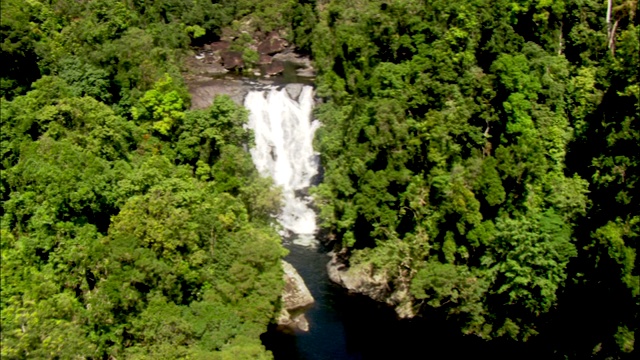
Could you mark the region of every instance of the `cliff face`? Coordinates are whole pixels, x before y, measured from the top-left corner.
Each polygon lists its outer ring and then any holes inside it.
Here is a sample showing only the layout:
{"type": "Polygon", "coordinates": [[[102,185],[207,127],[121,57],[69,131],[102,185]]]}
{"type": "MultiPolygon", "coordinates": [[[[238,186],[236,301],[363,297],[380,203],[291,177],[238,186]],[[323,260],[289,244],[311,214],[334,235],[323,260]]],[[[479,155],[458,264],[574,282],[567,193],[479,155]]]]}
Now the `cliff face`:
{"type": "Polygon", "coordinates": [[[305,284],[303,279],[291,264],[283,260],[282,263],[284,274],[285,285],[283,290],[282,299],[282,309],[277,321],[278,325],[300,330],[305,331],[309,331],[309,324],[303,312],[316,302],[305,284]]]}
{"type": "Polygon", "coordinates": [[[392,287],[389,277],[383,272],[377,272],[366,266],[348,267],[338,254],[332,253],[331,261],[327,265],[327,271],[330,279],[334,282],[344,287],[350,292],[365,295],[377,301],[384,302],[391,306],[393,306],[399,318],[411,318],[416,315],[413,309],[413,305],[412,298],[409,293],[408,284],[403,282],[395,282],[392,287]]]}

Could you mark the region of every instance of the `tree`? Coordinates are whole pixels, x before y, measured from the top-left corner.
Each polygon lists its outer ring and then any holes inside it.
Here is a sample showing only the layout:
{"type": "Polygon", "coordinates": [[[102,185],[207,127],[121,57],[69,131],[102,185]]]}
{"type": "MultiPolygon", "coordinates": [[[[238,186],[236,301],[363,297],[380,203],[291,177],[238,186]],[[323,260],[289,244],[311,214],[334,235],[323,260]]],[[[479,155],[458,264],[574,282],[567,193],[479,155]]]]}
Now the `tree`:
{"type": "Polygon", "coordinates": [[[185,104],[178,91],[173,88],[173,79],[166,73],[164,79],[159,80],[154,86],[152,90],[147,91],[140,100],[140,106],[132,108],[132,113],[134,120],[141,122],[151,122],[152,128],[160,134],[167,136],[172,129],[175,123],[181,120],[184,116],[185,104]]]}

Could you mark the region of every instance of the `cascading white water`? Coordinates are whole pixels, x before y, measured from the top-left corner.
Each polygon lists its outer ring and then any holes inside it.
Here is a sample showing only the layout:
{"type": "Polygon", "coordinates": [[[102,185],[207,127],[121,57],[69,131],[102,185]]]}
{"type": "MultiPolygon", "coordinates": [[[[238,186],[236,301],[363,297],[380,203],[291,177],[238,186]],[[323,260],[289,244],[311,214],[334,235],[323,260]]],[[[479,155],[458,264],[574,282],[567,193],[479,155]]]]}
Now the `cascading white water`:
{"type": "Polygon", "coordinates": [[[298,196],[299,192],[308,188],[313,177],[319,173],[319,154],[313,151],[312,142],[315,131],[320,125],[319,121],[311,119],[313,104],[313,88],[309,86],[292,85],[293,98],[284,87],[269,86],[264,90],[249,91],[245,99],[245,106],[250,111],[248,127],[255,131],[255,147],[250,150],[253,161],[262,176],[271,176],[276,184],[282,188],[284,205],[278,220],[285,230],[285,236],[293,234],[293,242],[300,245],[312,246],[316,243],[315,236],[317,229],[315,212],[309,207],[311,200],[309,196],[298,196]]]}

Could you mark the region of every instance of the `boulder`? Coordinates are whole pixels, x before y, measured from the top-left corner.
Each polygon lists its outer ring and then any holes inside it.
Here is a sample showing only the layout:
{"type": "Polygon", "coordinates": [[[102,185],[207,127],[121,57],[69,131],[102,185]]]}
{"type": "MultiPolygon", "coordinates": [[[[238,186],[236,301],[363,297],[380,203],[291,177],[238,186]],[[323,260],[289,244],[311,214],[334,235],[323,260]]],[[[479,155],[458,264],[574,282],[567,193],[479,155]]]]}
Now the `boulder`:
{"type": "Polygon", "coordinates": [[[271,55],[285,50],[288,45],[288,42],[280,37],[280,35],[276,32],[272,32],[267,35],[266,39],[259,43],[257,47],[257,51],[261,54],[271,55]]]}
{"type": "Polygon", "coordinates": [[[273,60],[271,56],[265,54],[261,54],[259,58],[258,64],[261,65],[271,64],[273,60]]]}
{"type": "Polygon", "coordinates": [[[218,41],[205,45],[204,48],[206,50],[213,51],[211,52],[225,51],[229,49],[230,43],[227,41],[218,41]]]}
{"type": "Polygon", "coordinates": [[[283,277],[285,281],[282,297],[282,309],[277,320],[278,325],[294,328],[304,331],[308,331],[309,325],[307,320],[303,312],[312,305],[315,301],[305,284],[302,278],[291,264],[282,260],[282,264],[284,272],[283,277]]]}
{"type": "MultiPolygon", "coordinates": [[[[285,89],[291,99],[297,101],[300,95],[304,85],[295,83],[290,83],[285,86],[285,89]]],[[[307,193],[301,195],[307,196],[308,195],[308,191],[307,189],[307,193]]]]}
{"type": "Polygon", "coordinates": [[[265,74],[270,76],[279,74],[283,72],[285,68],[283,62],[279,61],[273,61],[272,63],[266,66],[265,70],[265,74]]]}
{"type": "Polygon", "coordinates": [[[224,51],[221,55],[224,68],[229,70],[244,67],[244,62],[242,57],[242,53],[233,51],[224,51]]]}
{"type": "Polygon", "coordinates": [[[293,266],[289,263],[283,260],[282,263],[284,274],[285,285],[282,299],[284,308],[289,311],[293,311],[306,308],[314,303],[314,299],[307,287],[302,278],[293,266]]]}

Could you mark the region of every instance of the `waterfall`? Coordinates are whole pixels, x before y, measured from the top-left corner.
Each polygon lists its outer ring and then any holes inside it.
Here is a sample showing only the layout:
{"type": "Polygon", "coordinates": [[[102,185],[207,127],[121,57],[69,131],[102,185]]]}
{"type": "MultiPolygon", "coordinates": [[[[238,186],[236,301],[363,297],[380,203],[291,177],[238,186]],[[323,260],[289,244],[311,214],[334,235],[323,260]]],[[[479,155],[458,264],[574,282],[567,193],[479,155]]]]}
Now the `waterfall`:
{"type": "Polygon", "coordinates": [[[296,84],[291,84],[284,87],[269,86],[262,90],[249,91],[245,99],[245,107],[250,111],[248,127],[255,132],[255,147],[250,150],[253,161],[262,176],[271,176],[277,186],[282,187],[284,204],[278,219],[283,228],[283,236],[293,238],[294,243],[306,246],[312,246],[316,243],[315,236],[317,229],[315,211],[310,208],[311,198],[304,194],[319,170],[319,154],[313,151],[312,142],[315,130],[321,125],[316,119],[312,121],[313,95],[313,87],[296,84]]]}

